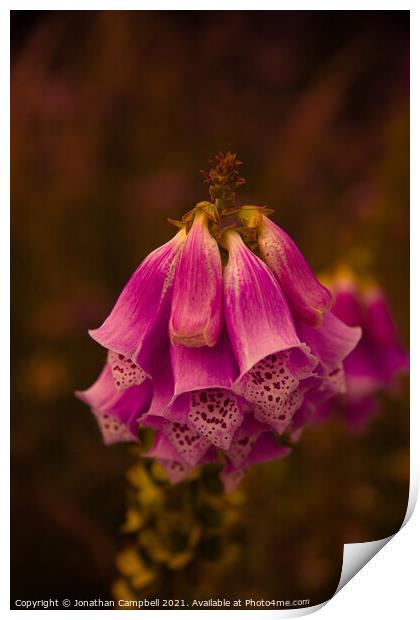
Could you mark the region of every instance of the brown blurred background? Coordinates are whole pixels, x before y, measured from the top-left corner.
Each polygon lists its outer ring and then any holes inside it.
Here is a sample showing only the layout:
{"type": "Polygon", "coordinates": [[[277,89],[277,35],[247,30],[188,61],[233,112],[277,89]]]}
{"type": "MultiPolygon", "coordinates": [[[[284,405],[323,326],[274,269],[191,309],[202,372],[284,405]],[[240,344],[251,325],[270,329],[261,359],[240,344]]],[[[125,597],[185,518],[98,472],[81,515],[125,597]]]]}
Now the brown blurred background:
{"type": "MultiPolygon", "coordinates": [[[[143,257],[174,234],[165,218],[180,216],[207,195],[199,171],[218,150],[232,149],[245,163],[241,171],[248,180],[240,195],[241,201],[275,207],[277,222],[292,234],[315,270],[328,270],[343,260],[378,279],[389,295],[406,343],[408,338],[409,12],[42,12],[12,11],[12,388],[12,598],[109,598],[119,527],[124,517],[125,469],[131,458],[126,446],[104,447],[89,410],[73,397],[74,389],[87,387],[99,372],[105,352],[89,338],[86,329],[100,325],[125,281],[143,257]]],[[[307,431],[291,457],[278,463],[258,466],[244,485],[247,500],[243,513],[244,537],[242,562],[213,595],[307,598],[314,604],[333,594],[341,571],[342,544],[382,538],[397,530],[405,513],[408,489],[408,384],[403,382],[397,395],[382,398],[383,412],[364,435],[354,437],[337,420],[307,431]]]]}

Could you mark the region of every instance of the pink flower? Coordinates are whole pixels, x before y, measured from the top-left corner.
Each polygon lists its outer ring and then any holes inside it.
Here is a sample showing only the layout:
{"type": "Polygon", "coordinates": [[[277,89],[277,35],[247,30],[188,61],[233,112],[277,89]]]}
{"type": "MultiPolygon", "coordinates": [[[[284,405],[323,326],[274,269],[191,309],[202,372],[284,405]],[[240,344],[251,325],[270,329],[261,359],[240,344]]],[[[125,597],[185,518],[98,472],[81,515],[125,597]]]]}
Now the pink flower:
{"type": "Polygon", "coordinates": [[[363,429],[371,417],[377,413],[379,408],[378,396],[381,391],[391,391],[395,388],[397,377],[409,370],[409,355],[402,345],[389,303],[383,291],[377,286],[370,285],[364,289],[358,284],[356,278],[349,271],[338,275],[332,285],[335,296],[333,314],[349,325],[361,325],[363,334],[359,343],[343,362],[347,386],[346,394],[337,402],[333,401],[318,411],[317,417],[321,418],[329,415],[333,404],[340,405],[349,425],[355,429],[363,429]]]}
{"type": "Polygon", "coordinates": [[[91,332],[92,337],[108,350],[107,363],[98,381],[88,390],[77,395],[92,408],[107,441],[136,439],[139,426],[155,430],[154,446],[144,455],[159,460],[174,484],[187,477],[196,467],[210,462],[223,464],[221,476],[227,490],[232,490],[248,468],[260,462],[284,457],[291,451],[278,440],[286,430],[296,430],[318,406],[345,390],[343,362],[360,339],[360,328],[346,325],[329,311],[330,293],[320,285],[292,240],[266,217],[266,210],[247,206],[239,214],[246,227],[231,224],[224,228],[220,224],[223,217],[239,211],[231,206],[233,186],[243,180],[231,170],[235,158],[229,157],[213,174],[215,204],[200,203],[185,217],[177,236],[146,258],[126,285],[111,313],[100,328],[91,332]],[[250,248],[244,240],[255,235],[263,261],[250,248]],[[224,180],[226,174],[228,191],[223,201],[224,180]]]}
{"type": "Polygon", "coordinates": [[[240,372],[233,389],[252,405],[256,419],[271,425],[280,434],[288,425],[292,416],[302,403],[304,394],[303,384],[305,379],[311,377],[318,362],[317,358],[311,354],[310,349],[298,338],[291,312],[282,292],[270,270],[252,251],[248,249],[236,231],[228,231],[225,236],[225,246],[229,253],[229,259],[224,272],[224,305],[227,328],[240,372]]]}

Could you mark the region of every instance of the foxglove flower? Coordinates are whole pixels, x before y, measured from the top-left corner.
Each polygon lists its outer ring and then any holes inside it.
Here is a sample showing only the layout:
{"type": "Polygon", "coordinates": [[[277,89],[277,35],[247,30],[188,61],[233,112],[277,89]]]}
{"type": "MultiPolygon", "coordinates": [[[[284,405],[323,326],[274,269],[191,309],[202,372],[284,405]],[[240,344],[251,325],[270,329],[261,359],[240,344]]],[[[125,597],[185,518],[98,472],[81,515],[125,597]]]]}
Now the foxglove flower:
{"type": "Polygon", "coordinates": [[[227,490],[232,490],[252,464],[285,457],[291,450],[279,442],[278,436],[289,430],[295,435],[315,409],[346,389],[343,363],[360,338],[360,328],[346,325],[329,311],[330,293],[319,284],[294,242],[267,218],[268,210],[255,207],[235,208],[234,189],[243,182],[237,171],[238,162],[232,154],[217,157],[216,165],[209,175],[211,203],[200,203],[177,224],[181,229],[171,241],[149,255],[133,275],[104,324],[90,334],[108,350],[107,365],[94,387],[78,394],[90,407],[100,422],[111,419],[115,434],[105,436],[106,441],[136,439],[139,427],[154,429],[154,445],[144,456],[157,459],[174,483],[188,477],[196,467],[208,463],[221,463],[221,477],[227,490]],[[252,250],[258,245],[260,257],[252,250]]]}
{"type": "Polygon", "coordinates": [[[240,371],[240,375],[235,383],[235,390],[254,406],[256,419],[271,424],[279,434],[285,429],[294,413],[303,402],[303,390],[300,384],[304,379],[310,377],[317,363],[317,359],[310,352],[309,348],[299,340],[288,305],[270,270],[244,243],[237,231],[229,230],[225,235],[225,246],[229,253],[229,259],[224,271],[224,305],[227,328],[240,371]]]}
{"type": "Polygon", "coordinates": [[[222,267],[220,254],[217,242],[208,229],[208,217],[204,210],[197,207],[191,229],[180,252],[176,267],[174,289],[170,322],[170,333],[173,344],[180,344],[190,347],[214,346],[217,342],[222,328],[222,267]]]}
{"type": "Polygon", "coordinates": [[[137,441],[138,418],[147,411],[151,402],[152,388],[150,380],[146,380],[140,385],[133,386],[123,391],[118,391],[113,378],[111,366],[107,363],[95,383],[85,391],[77,391],[76,396],[90,407],[96,419],[105,443],[109,444],[126,441],[137,441]]]}
{"type": "Polygon", "coordinates": [[[331,414],[333,404],[341,406],[347,422],[354,429],[363,429],[371,417],[377,413],[379,404],[378,399],[379,392],[383,390],[389,391],[395,389],[397,376],[409,370],[409,355],[402,345],[389,303],[381,289],[371,285],[363,290],[349,271],[340,273],[332,283],[335,299],[333,310],[334,315],[350,326],[358,324],[362,326],[363,334],[357,346],[345,359],[343,364],[347,385],[347,393],[337,401],[330,402],[318,411],[318,420],[331,414]]]}
{"type": "Polygon", "coordinates": [[[323,314],[332,308],[332,295],[316,278],[297,246],[288,234],[263,214],[265,210],[254,207],[241,207],[241,218],[257,229],[258,245],[262,257],[277,279],[282,290],[295,316],[304,322],[312,326],[321,326],[323,314]]]}

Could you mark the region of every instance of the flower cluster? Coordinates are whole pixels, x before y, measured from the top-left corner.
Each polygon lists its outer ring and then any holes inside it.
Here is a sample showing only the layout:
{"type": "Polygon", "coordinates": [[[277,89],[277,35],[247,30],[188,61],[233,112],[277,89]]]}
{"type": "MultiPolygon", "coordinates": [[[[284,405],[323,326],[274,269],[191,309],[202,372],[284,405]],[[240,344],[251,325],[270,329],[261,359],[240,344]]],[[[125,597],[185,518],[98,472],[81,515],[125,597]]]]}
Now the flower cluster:
{"type": "Polygon", "coordinates": [[[363,282],[348,268],[340,267],[332,277],[328,279],[335,301],[332,310],[335,316],[350,326],[360,325],[362,329],[362,338],[343,364],[346,376],[347,390],[345,395],[334,399],[325,404],[316,411],[315,419],[322,420],[329,417],[336,406],[341,410],[348,425],[354,430],[361,430],[365,428],[369,420],[379,412],[379,392],[395,390],[398,376],[409,371],[409,356],[402,344],[389,302],[381,288],[371,281],[363,282]]]}
{"type": "Polygon", "coordinates": [[[105,442],[136,440],[139,427],[152,428],[156,431],[154,446],[144,455],[157,459],[174,483],[190,475],[197,465],[223,461],[221,476],[227,490],[234,489],[250,465],[285,456],[290,450],[279,442],[278,436],[301,426],[311,413],[332,397],[345,391],[344,360],[355,347],[361,335],[359,327],[347,325],[331,312],[332,296],[318,281],[292,239],[268,217],[269,209],[254,206],[232,207],[232,187],[244,180],[233,173],[235,157],[218,155],[214,173],[209,174],[210,184],[215,178],[218,186],[210,186],[210,196],[216,197],[215,202],[200,202],[177,224],[179,231],[170,241],[150,254],[135,271],[102,326],[90,332],[91,337],[108,350],[107,361],[99,378],[91,388],[78,394],[91,408],[99,423],[105,442]],[[228,187],[229,201],[223,201],[223,187],[228,187]],[[228,173],[228,181],[224,184],[223,173],[228,173]]]}

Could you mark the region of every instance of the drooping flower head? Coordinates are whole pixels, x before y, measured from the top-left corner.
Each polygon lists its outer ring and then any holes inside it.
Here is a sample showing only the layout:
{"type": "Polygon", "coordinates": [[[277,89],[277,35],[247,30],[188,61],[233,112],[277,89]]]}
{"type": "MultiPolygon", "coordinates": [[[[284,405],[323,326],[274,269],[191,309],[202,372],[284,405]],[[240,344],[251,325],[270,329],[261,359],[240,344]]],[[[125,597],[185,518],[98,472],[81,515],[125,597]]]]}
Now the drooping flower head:
{"type": "Polygon", "coordinates": [[[375,282],[361,280],[348,268],[340,267],[332,277],[328,278],[335,299],[332,311],[334,315],[350,326],[361,325],[363,334],[359,343],[343,362],[347,384],[347,390],[344,396],[330,402],[319,410],[317,414],[318,419],[322,419],[330,414],[335,407],[340,409],[350,427],[356,430],[364,429],[370,419],[378,413],[380,391],[392,391],[396,388],[398,376],[409,371],[409,356],[402,344],[396,323],[393,316],[390,304],[383,290],[375,282]]]}
{"type": "Polygon", "coordinates": [[[232,490],[240,481],[248,468],[263,461],[281,458],[291,452],[285,441],[285,430],[296,431],[320,404],[345,391],[343,363],[360,338],[360,329],[354,325],[348,326],[330,312],[331,294],[317,280],[297,247],[288,235],[268,218],[269,210],[256,207],[236,207],[234,190],[245,181],[239,176],[236,155],[218,155],[207,177],[212,202],[200,202],[179,221],[173,221],[180,229],[173,239],[150,254],[135,271],[103,325],[89,334],[108,351],[106,364],[96,384],[77,395],[90,406],[100,425],[106,441],[137,439],[139,427],[153,429],[156,440],[144,456],[157,459],[175,484],[186,477],[198,466],[217,462],[222,466],[221,477],[227,490],[232,490]]]}

